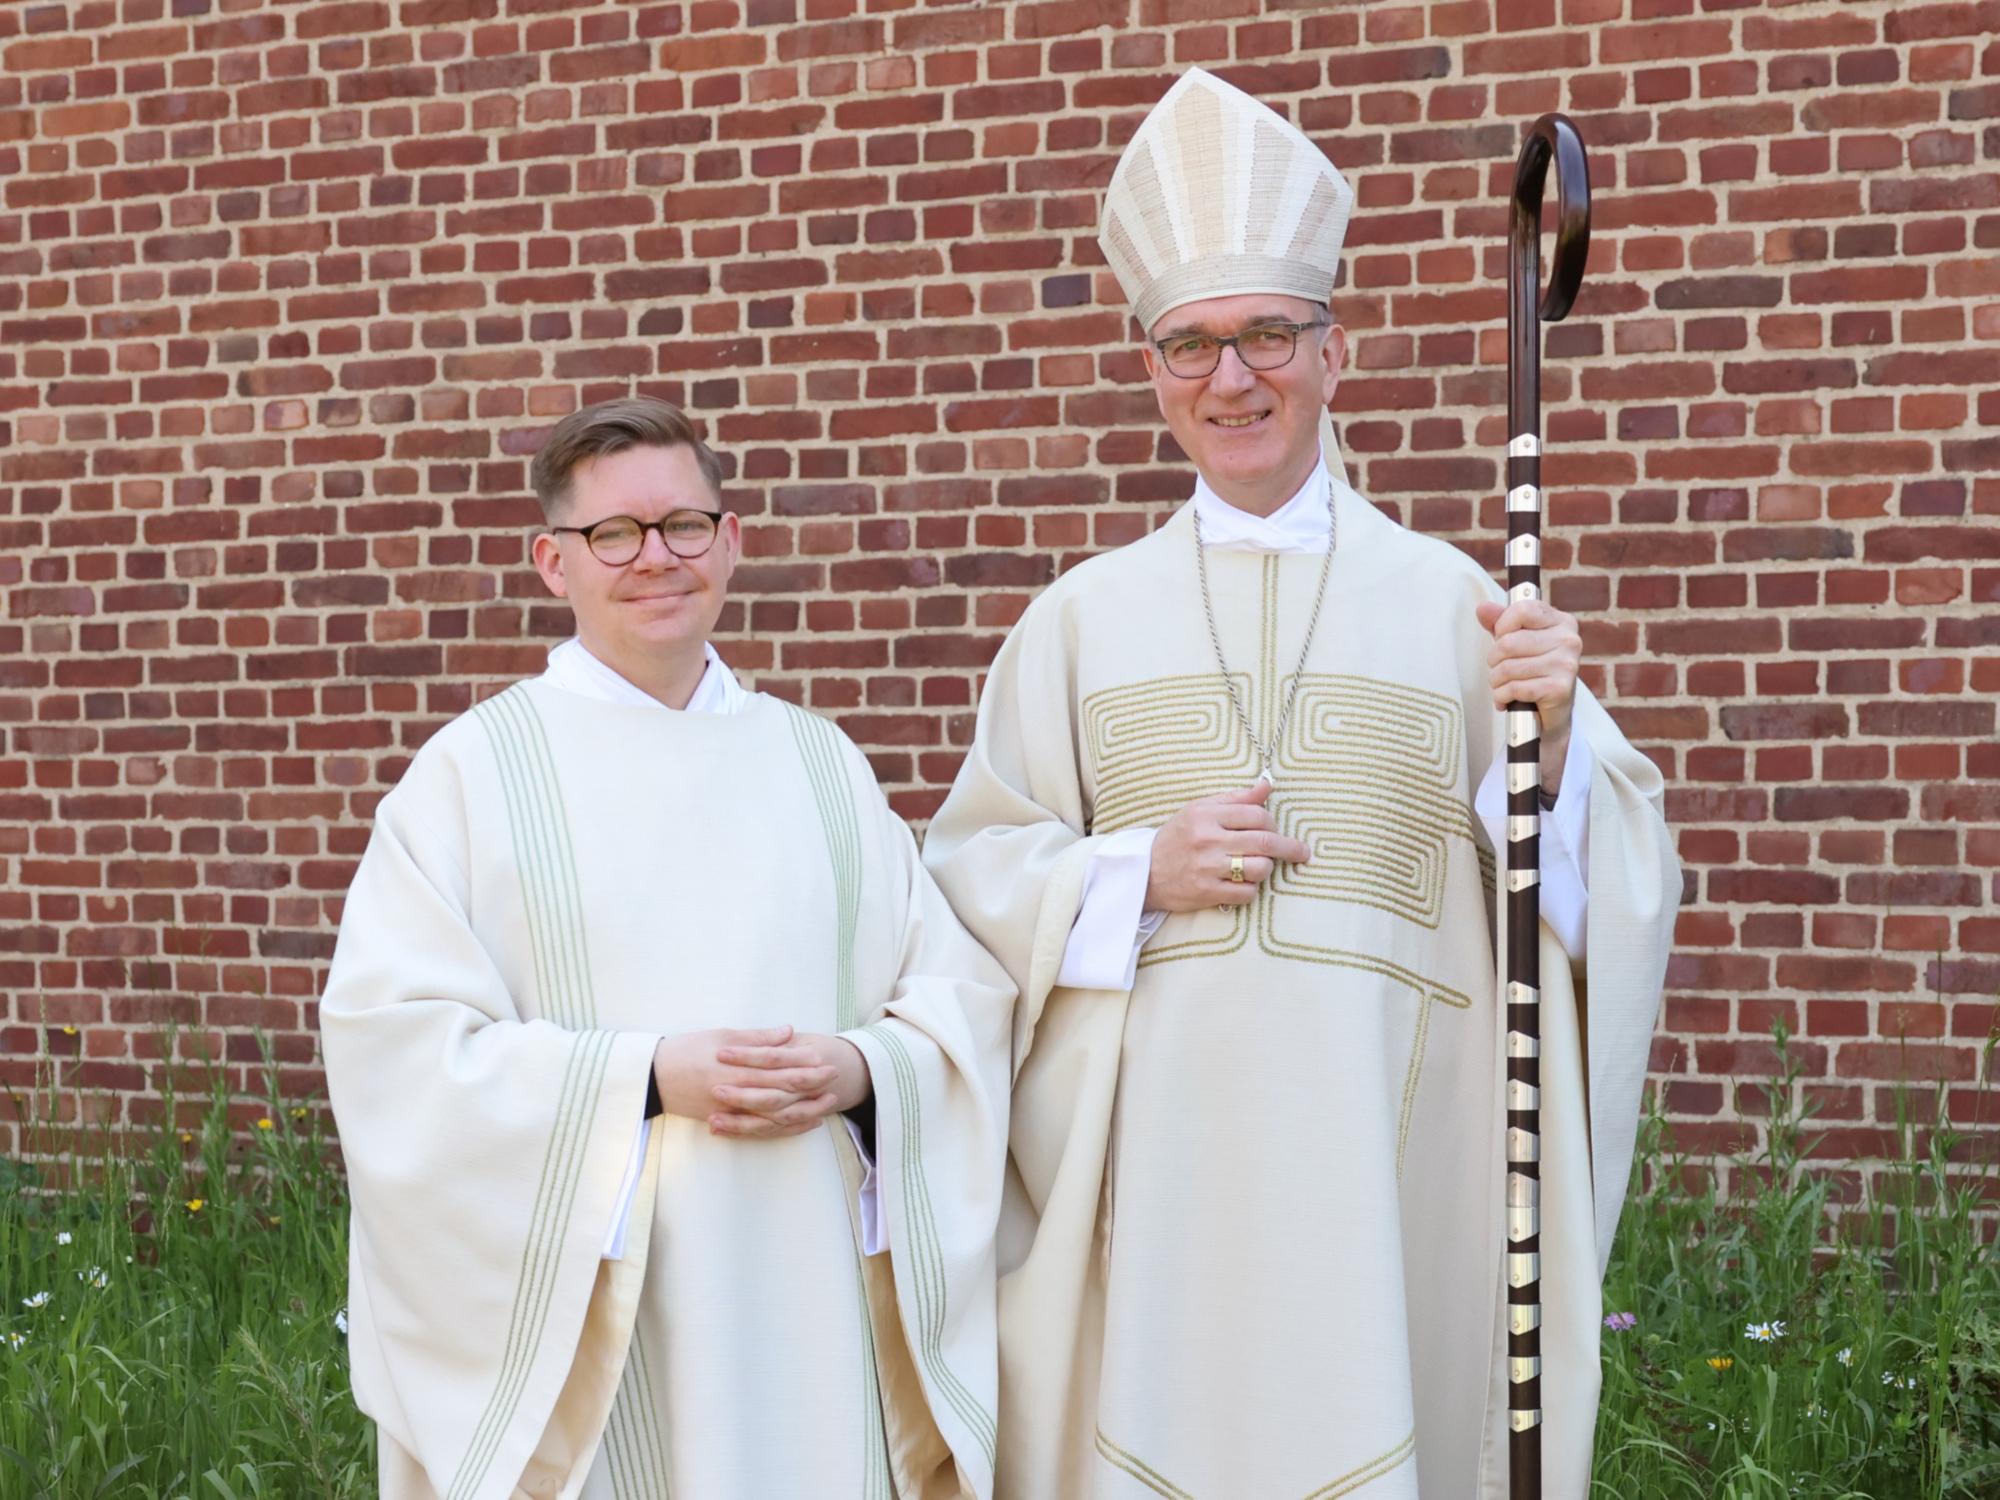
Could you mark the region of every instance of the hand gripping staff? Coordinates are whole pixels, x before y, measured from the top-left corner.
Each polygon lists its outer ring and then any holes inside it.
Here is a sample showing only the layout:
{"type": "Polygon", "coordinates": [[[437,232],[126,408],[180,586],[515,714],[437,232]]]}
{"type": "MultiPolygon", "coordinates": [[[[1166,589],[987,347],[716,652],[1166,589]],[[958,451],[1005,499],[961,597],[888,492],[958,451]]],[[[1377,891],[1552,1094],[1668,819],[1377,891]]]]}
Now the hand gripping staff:
{"type": "MultiPolygon", "coordinates": [[[[1506,992],[1506,1257],[1510,1493],[1513,1500],[1541,1500],[1540,1263],[1540,1155],[1539,866],[1540,725],[1534,705],[1516,701],[1506,708],[1507,796],[1505,879],[1509,941],[1506,992]]],[[[1569,313],[1582,278],[1588,249],[1590,208],[1587,166],[1582,140],[1570,120],[1552,112],[1534,123],[1519,155],[1511,202],[1509,270],[1509,435],[1507,454],[1507,579],[1509,600],[1540,599],[1540,322],[1561,320],[1569,313]],[[1557,165],[1558,222],[1549,289],[1539,304],[1541,210],[1550,159],[1557,165]]]]}

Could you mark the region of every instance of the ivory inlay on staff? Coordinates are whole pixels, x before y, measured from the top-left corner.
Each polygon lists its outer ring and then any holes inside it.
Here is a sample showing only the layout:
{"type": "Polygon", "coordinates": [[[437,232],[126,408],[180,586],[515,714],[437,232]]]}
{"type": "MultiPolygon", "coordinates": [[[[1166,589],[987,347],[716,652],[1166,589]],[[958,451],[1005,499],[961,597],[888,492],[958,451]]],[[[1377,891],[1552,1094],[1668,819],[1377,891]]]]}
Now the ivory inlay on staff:
{"type": "Polygon", "coordinates": [[[989,1497],[995,1452],[993,1246],[1004,1154],[1010,985],[952,916],[858,750],[829,723],[740,685],[708,644],[739,549],[738,519],[721,504],[719,465],[675,408],[644,398],[589,407],[556,424],[533,471],[549,524],[533,545],[542,579],[574,608],[579,636],[552,651],[545,675],[513,686],[439,729],[384,801],[349,896],[321,1012],[328,1076],[353,1196],[350,1340],[357,1400],[378,1425],[383,1500],[989,1497]]]}
{"type": "Polygon", "coordinates": [[[1531,700],[1542,716],[1546,1328],[1543,1340],[1549,1493],[1581,1496],[1596,1402],[1600,1265],[1619,1215],[1679,884],[1656,772],[1579,683],[1577,622],[1540,601],[1515,603],[1463,553],[1395,525],[1348,485],[1327,418],[1347,343],[1329,308],[1352,193],[1322,152],[1272,111],[1196,69],[1172,87],[1127,147],[1107,193],[1099,241],[1147,339],[1141,348],[1166,425],[1197,471],[1191,500],[1153,536],[1073,569],[1030,606],[993,664],[965,767],[928,833],[924,855],[957,911],[1019,984],[1009,1194],[1001,1224],[1002,1495],[1017,1500],[1269,1500],[1505,1496],[1507,1455],[1501,1311],[1502,1031],[1493,914],[1507,700],[1531,700]]]}

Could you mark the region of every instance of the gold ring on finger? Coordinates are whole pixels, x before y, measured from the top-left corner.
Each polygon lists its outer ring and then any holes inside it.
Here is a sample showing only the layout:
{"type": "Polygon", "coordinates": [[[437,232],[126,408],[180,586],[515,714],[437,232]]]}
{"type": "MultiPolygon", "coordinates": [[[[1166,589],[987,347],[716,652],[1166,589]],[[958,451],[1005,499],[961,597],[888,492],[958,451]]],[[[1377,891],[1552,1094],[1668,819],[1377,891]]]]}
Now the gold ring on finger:
{"type": "Polygon", "coordinates": [[[1231,857],[1228,879],[1236,884],[1245,882],[1244,860],[1242,855],[1238,854],[1231,857]]]}

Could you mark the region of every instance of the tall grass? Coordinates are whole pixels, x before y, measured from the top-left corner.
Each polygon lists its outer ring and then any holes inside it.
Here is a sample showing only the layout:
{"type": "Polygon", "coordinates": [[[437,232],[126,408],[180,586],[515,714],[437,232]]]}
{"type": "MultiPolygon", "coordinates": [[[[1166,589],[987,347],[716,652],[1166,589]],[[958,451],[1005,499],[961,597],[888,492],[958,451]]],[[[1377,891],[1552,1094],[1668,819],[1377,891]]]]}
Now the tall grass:
{"type": "Polygon", "coordinates": [[[1799,1108],[1798,1070],[1782,1027],[1776,1033],[1780,1070],[1763,1091],[1767,1127],[1762,1151],[1737,1163],[1732,1197],[1719,1202],[1713,1173],[1663,1147],[1664,1125],[1657,1116],[1645,1121],[1637,1170],[1608,1277],[1594,1500],[1993,1500],[2000,1495],[2000,1257],[1992,1240],[1995,1172],[1972,1161],[1994,1138],[1949,1127],[1941,1091],[1927,1127],[1913,1121],[1908,1093],[1899,1093],[1900,1159],[1882,1165],[1857,1202],[1841,1205],[1839,1182],[1813,1154],[1809,1115],[1799,1108]]]}
{"type": "MultiPolygon", "coordinates": [[[[1713,1173],[1667,1148],[1663,1121],[1649,1119],[1608,1281],[1595,1500],[1994,1500],[2000,1496],[2000,1258],[1992,1241],[1995,1172],[1968,1159],[1994,1139],[1903,1119],[1901,1160],[1884,1164],[1867,1194],[1844,1204],[1797,1105],[1798,1069],[1788,1063],[1769,1086],[1763,1150],[1734,1164],[1733,1196],[1719,1202],[1713,1173]]],[[[71,1132],[67,1151],[38,1165],[0,1160],[0,1500],[88,1500],[93,1497],[349,1499],[374,1495],[373,1433],[351,1403],[339,1315],[344,1305],[346,1197],[317,1113],[280,1099],[270,1079],[261,1098],[236,1097],[219,1083],[185,1132],[168,1123],[138,1145],[71,1132]]],[[[35,1114],[52,1120],[58,1100],[42,1097],[35,1114]]]]}
{"type": "MultiPolygon", "coordinates": [[[[315,1111],[278,1099],[273,1073],[262,1100],[234,1098],[219,1081],[190,1129],[176,1129],[177,1100],[166,1099],[165,1124],[138,1145],[68,1126],[66,1149],[37,1163],[0,1160],[0,1500],[84,1500],[98,1496],[244,1500],[254,1496],[337,1500],[374,1494],[373,1433],[351,1402],[340,1316],[344,1304],[346,1215],[343,1187],[315,1111]]],[[[45,1146],[58,1101],[43,1093],[29,1107],[45,1146]]]]}

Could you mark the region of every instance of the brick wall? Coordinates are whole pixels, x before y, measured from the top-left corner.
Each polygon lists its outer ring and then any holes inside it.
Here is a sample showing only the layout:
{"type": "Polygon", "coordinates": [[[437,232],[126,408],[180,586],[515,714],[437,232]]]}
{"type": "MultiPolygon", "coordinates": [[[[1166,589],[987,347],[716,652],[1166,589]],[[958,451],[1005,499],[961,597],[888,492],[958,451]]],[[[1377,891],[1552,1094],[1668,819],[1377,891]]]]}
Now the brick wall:
{"type": "Polygon", "coordinates": [[[1767,1071],[1772,1020],[1791,1023],[1840,1156],[1876,1148],[1898,1071],[1949,1081],[1952,1111],[1969,1121],[2000,976],[2000,527],[2000,4],[1809,0],[1444,0],[1430,4],[1143,0],[922,4],[852,0],[407,0],[265,5],[217,0],[74,0],[0,10],[0,873],[0,1084],[22,1088],[51,1057],[107,1116],[145,1119],[162,1019],[249,1057],[261,1026],[310,1088],[313,999],[371,808],[428,732],[486,688],[532,670],[564,621],[524,565],[526,461],[549,422],[582,402],[638,388],[690,405],[732,459],[748,544],[726,650],[750,679],[838,718],[909,816],[933,809],[968,739],[980,670],[1030,595],[1075,559],[1140,535],[1187,492],[1091,232],[1115,153],[1179,67],[1199,61],[1292,113],[1348,173],[1359,195],[1338,309],[1355,340],[1337,410],[1357,484],[1400,518],[1497,564],[1504,389],[1503,196],[1523,123],[1561,107],[1584,128],[1600,202],[1579,312],[1549,337],[1553,598],[1583,617],[1591,683],[1666,771],[1690,887],[1656,1061],[1684,1137],[1702,1147],[1741,1137],[1731,1082],[1767,1071]]]}

